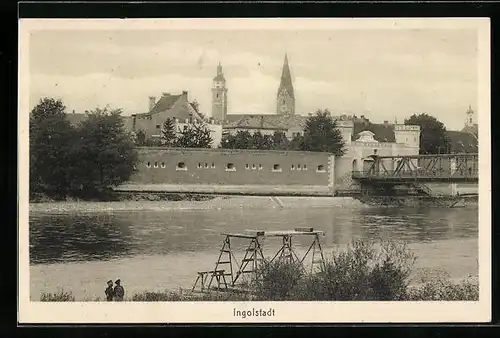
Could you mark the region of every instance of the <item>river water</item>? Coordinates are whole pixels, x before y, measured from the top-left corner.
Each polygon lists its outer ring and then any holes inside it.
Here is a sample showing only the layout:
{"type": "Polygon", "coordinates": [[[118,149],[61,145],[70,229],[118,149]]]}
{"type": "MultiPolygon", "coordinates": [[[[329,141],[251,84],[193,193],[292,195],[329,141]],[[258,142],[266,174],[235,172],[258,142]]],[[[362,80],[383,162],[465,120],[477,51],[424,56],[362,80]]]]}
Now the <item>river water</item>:
{"type": "MultiPolygon", "coordinates": [[[[313,227],[326,233],[321,240],[326,257],[333,250],[342,247],[356,239],[405,241],[416,256],[415,275],[427,268],[444,270],[453,278],[461,278],[471,274],[477,274],[478,242],[478,208],[473,207],[451,209],[439,208],[422,209],[410,208],[362,208],[353,206],[338,208],[252,209],[230,210],[197,210],[74,212],[62,214],[36,211],[30,213],[30,294],[33,301],[39,300],[41,292],[53,292],[60,288],[71,290],[78,300],[102,298],[107,280],[120,278],[129,296],[136,292],[192,287],[197,272],[213,269],[222,244],[222,232],[241,232],[248,229],[283,230],[298,227],[313,227]]],[[[265,239],[266,255],[279,247],[279,240],[265,239]]],[[[298,239],[294,243],[300,252],[310,243],[310,239],[298,239]]],[[[236,242],[236,246],[242,249],[247,242],[236,242]]]]}

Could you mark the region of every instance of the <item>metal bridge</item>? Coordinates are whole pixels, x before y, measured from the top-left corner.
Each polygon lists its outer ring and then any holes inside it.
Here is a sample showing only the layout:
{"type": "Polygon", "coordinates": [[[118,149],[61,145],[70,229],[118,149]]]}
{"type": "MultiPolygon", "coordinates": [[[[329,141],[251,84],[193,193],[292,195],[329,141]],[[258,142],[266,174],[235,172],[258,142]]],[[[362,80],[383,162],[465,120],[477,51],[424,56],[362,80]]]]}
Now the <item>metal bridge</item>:
{"type": "Polygon", "coordinates": [[[362,171],[352,171],[352,178],[363,184],[407,184],[423,182],[447,182],[451,183],[464,182],[478,182],[478,153],[472,154],[445,154],[423,155],[399,156],[383,156],[371,155],[364,163],[366,170],[362,171]]]}

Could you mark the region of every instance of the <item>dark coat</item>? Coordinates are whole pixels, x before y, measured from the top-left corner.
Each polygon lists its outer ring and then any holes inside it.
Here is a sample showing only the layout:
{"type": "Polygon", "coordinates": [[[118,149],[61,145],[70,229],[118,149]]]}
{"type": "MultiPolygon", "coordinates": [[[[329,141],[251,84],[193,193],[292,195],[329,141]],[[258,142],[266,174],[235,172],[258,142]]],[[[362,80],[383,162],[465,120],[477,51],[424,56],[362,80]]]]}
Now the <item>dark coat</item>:
{"type": "Polygon", "coordinates": [[[113,286],[108,286],[105,291],[106,299],[108,301],[112,301],[114,297],[114,291],[113,286]]]}
{"type": "Polygon", "coordinates": [[[114,299],[117,301],[123,301],[124,295],[125,292],[123,287],[120,285],[116,285],[114,289],[114,299]]]}

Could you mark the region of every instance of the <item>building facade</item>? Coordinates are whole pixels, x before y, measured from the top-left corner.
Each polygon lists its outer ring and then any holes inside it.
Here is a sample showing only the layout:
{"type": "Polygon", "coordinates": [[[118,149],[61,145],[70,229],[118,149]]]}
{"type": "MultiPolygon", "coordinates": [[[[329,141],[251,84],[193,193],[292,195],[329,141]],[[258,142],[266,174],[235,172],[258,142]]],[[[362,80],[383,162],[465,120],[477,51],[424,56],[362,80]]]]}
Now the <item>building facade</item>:
{"type": "Polygon", "coordinates": [[[250,185],[269,186],[270,191],[275,187],[283,186],[318,187],[328,188],[333,195],[334,171],[334,156],[327,153],[287,151],[234,150],[220,149],[189,149],[175,148],[146,147],[138,149],[139,159],[135,172],[125,185],[129,187],[135,187],[167,184],[172,185],[192,184],[219,185],[250,185]]]}

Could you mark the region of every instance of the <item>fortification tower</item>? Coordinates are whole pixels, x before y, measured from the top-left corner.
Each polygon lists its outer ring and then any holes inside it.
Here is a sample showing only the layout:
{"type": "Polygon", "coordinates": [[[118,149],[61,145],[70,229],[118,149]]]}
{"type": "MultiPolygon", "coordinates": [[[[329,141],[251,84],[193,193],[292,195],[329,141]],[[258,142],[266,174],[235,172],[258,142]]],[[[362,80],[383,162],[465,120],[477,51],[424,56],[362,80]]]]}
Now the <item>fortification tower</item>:
{"type": "Polygon", "coordinates": [[[219,63],[217,67],[217,75],[213,78],[212,93],[212,117],[215,121],[220,122],[225,122],[227,115],[227,92],[226,81],[223,73],[221,64],[219,63]]]}

